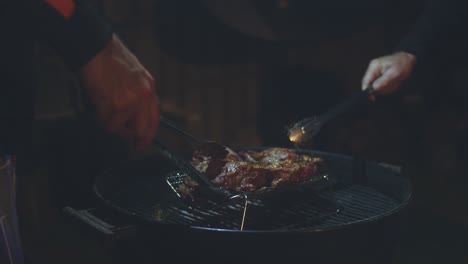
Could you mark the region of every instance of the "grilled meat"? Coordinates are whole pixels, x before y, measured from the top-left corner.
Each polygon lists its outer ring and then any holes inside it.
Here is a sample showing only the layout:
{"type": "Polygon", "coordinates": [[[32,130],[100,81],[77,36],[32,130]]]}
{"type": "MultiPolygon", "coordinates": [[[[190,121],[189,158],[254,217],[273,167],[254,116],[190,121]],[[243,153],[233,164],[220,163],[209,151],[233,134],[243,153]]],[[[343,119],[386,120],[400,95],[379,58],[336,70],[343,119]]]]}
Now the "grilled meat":
{"type": "MultiPolygon", "coordinates": [[[[228,149],[224,149],[218,145],[216,146],[203,145],[194,152],[191,163],[194,167],[215,184],[229,190],[252,192],[261,190],[265,188],[275,188],[282,185],[290,185],[300,183],[312,177],[317,177],[319,173],[319,165],[323,159],[303,154],[299,154],[289,149],[283,148],[272,148],[262,151],[241,151],[236,153],[228,149]]],[[[188,176],[185,183],[192,191],[196,185],[188,176]]]]}

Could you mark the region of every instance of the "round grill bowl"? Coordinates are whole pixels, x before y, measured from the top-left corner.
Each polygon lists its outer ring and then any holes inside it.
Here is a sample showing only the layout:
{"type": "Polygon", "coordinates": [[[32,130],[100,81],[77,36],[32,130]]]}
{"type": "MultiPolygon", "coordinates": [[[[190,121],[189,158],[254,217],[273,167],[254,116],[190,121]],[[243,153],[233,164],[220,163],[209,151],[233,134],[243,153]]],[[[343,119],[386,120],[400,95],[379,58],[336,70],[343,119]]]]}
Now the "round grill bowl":
{"type": "MultiPolygon", "coordinates": [[[[167,184],[165,175],[178,169],[165,157],[155,149],[150,155],[123,163],[107,170],[96,178],[94,188],[97,195],[105,205],[122,214],[132,218],[143,226],[137,240],[129,242],[127,246],[137,252],[141,259],[154,259],[154,255],[162,259],[170,258],[171,262],[182,263],[201,261],[211,263],[282,263],[286,262],[301,263],[392,263],[399,241],[403,237],[406,220],[406,211],[412,195],[411,184],[398,167],[376,162],[360,160],[350,156],[314,151],[301,151],[309,154],[322,157],[326,162],[330,177],[336,181],[336,187],[333,193],[334,202],[339,210],[331,212],[329,207],[318,208],[313,205],[314,214],[318,218],[298,218],[297,222],[291,221],[284,225],[240,231],[227,219],[218,220],[216,225],[208,225],[203,216],[207,212],[193,212],[181,202],[167,184]],[[172,209],[174,217],[160,217],[161,207],[172,209]],[[155,250],[147,250],[148,246],[155,250]]],[[[300,214],[302,208],[295,209],[300,214]]],[[[254,148],[260,150],[266,148],[254,148]]]]}

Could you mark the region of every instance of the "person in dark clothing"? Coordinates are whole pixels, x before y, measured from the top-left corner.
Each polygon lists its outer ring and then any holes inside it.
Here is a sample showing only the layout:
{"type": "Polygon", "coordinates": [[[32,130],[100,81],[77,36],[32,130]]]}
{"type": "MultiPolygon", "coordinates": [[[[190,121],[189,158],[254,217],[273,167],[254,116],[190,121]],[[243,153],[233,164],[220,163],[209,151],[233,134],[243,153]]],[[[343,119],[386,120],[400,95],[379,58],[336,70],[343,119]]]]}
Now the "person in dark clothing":
{"type": "Polygon", "coordinates": [[[378,94],[388,94],[397,91],[400,87],[403,81],[407,80],[413,73],[417,65],[424,65],[443,62],[453,61],[464,56],[463,54],[467,50],[462,46],[467,44],[466,39],[468,31],[468,2],[461,0],[454,0],[448,1],[430,0],[417,22],[406,37],[401,40],[395,51],[395,53],[374,59],[370,62],[362,81],[362,90],[372,85],[378,94]]]}
{"type": "MultiPolygon", "coordinates": [[[[25,62],[16,56],[30,49],[33,41],[38,41],[46,44],[56,51],[63,59],[70,69],[79,75],[100,119],[111,132],[124,138],[135,140],[139,146],[147,145],[152,139],[157,128],[158,112],[153,77],[140,63],[136,57],[127,49],[113,32],[110,24],[102,18],[89,6],[84,1],[64,0],[26,0],[22,1],[9,1],[1,6],[2,17],[5,23],[2,27],[7,27],[2,51],[11,55],[1,62],[6,77],[6,72],[15,71],[11,73],[12,79],[19,79],[23,68],[29,67],[31,63],[25,62]],[[11,65],[17,65],[21,69],[11,68],[11,65]]],[[[31,96],[34,92],[24,93],[14,87],[5,86],[1,91],[7,94],[3,98],[0,111],[2,116],[26,115],[29,108],[19,103],[24,100],[25,96],[31,96]]],[[[12,80],[13,85],[19,80],[12,80]]]]}
{"type": "MultiPolygon", "coordinates": [[[[13,153],[16,158],[16,189],[19,226],[27,263],[56,263],[52,260],[61,254],[66,255],[58,217],[60,208],[69,202],[62,197],[57,203],[52,205],[51,190],[55,188],[68,197],[75,193],[92,192],[91,180],[98,166],[103,166],[109,154],[117,150],[128,151],[128,145],[138,150],[148,146],[155,136],[159,122],[159,111],[153,77],[118,37],[109,23],[90,4],[80,0],[28,0],[8,1],[0,0],[0,30],[2,37],[0,44],[0,73],[2,81],[0,85],[0,154],[13,153]],[[54,52],[80,84],[78,88],[85,99],[86,111],[75,103],[74,92],[54,91],[47,90],[39,84],[40,74],[36,71],[47,66],[37,62],[37,45],[45,46],[54,52]],[[45,114],[37,109],[51,110],[45,114]],[[123,146],[109,146],[116,142],[123,146]],[[67,105],[61,108],[52,104],[67,105]]],[[[69,256],[70,263],[81,262],[69,256]]],[[[43,70],[57,79],[51,71],[43,70]]],[[[65,85],[62,90],[71,89],[65,85]]]]}

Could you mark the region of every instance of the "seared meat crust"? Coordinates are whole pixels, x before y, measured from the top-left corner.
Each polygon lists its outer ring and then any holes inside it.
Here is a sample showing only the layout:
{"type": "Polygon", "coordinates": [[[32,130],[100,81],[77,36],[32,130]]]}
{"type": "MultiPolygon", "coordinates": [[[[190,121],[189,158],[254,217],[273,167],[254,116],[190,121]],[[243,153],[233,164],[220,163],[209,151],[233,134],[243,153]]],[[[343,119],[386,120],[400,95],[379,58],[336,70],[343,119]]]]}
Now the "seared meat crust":
{"type": "MultiPolygon", "coordinates": [[[[318,166],[322,162],[321,158],[311,156],[297,153],[292,150],[284,148],[272,148],[262,151],[243,151],[236,153],[228,149],[223,149],[216,145],[205,144],[195,151],[192,157],[191,164],[206,177],[217,185],[229,190],[252,192],[261,190],[265,188],[274,188],[283,185],[295,184],[300,183],[310,178],[319,176],[319,170],[318,166]]],[[[187,176],[185,188],[195,189],[196,184],[187,176]]]]}

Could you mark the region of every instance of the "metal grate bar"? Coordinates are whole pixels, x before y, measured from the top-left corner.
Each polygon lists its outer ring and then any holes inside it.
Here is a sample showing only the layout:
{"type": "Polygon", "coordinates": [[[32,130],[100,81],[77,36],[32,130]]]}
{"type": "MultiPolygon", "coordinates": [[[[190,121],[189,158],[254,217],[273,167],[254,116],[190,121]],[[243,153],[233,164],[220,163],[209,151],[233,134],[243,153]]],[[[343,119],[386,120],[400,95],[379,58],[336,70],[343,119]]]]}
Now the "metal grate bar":
{"type": "MultiPolygon", "coordinates": [[[[292,199],[289,204],[285,202],[284,206],[279,208],[266,206],[261,200],[250,201],[247,213],[245,230],[253,229],[264,230],[286,230],[296,229],[301,230],[306,229],[311,230],[354,223],[376,217],[398,207],[399,202],[379,192],[372,188],[360,185],[349,185],[338,188],[332,192],[324,192],[319,195],[306,193],[301,195],[299,199],[292,199]]],[[[153,195],[154,186],[150,181],[128,189],[128,193],[122,193],[113,202],[127,208],[132,208],[134,213],[159,222],[192,226],[207,227],[214,227],[224,229],[239,229],[241,225],[243,206],[244,201],[234,201],[228,204],[218,205],[213,202],[205,206],[189,206],[181,201],[173,192],[167,193],[164,197],[153,195]]]]}

